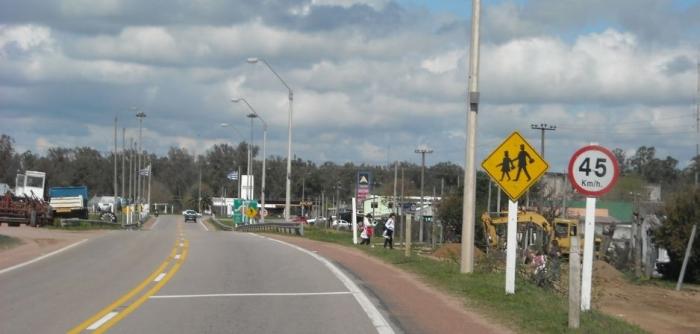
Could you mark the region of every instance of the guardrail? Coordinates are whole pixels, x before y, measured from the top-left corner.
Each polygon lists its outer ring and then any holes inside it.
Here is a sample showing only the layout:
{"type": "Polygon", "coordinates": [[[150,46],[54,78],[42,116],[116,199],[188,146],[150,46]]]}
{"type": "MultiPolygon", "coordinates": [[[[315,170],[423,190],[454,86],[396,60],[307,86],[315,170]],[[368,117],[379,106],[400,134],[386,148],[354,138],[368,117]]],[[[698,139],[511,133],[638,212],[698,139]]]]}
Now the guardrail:
{"type": "Polygon", "coordinates": [[[303,228],[302,224],[292,223],[265,223],[263,224],[258,224],[240,225],[235,228],[236,231],[247,232],[272,232],[285,233],[299,235],[303,236],[303,228]]]}

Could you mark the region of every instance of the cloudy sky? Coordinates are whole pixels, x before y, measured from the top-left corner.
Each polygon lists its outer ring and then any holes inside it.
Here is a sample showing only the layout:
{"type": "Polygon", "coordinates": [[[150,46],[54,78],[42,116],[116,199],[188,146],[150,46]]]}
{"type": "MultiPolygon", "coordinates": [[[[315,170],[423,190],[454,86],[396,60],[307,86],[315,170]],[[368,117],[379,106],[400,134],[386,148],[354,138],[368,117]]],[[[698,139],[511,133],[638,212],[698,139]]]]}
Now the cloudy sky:
{"type": "MultiPolygon", "coordinates": [[[[13,136],[19,149],[43,153],[50,146],[92,146],[104,152],[111,149],[114,116],[132,138],[138,124],[132,108],[145,112],[144,147],[163,154],[171,145],[201,151],[219,142],[237,142],[250,136],[246,105],[230,103],[231,98],[244,97],[269,124],[268,154],[286,156],[288,104],[286,87],[261,63],[247,64],[247,57],[263,57],[294,90],[294,154],[309,160],[382,164],[395,159],[419,161],[413,149],[422,143],[435,149],[427,162],[448,161],[464,165],[467,69],[470,30],[471,0],[256,0],[240,1],[218,0],[0,0],[0,132],[13,136]],[[223,129],[221,122],[234,125],[223,129]]],[[[547,132],[546,153],[553,171],[562,171],[574,150],[590,141],[631,151],[642,145],[655,146],[660,156],[672,155],[686,165],[695,152],[695,102],[700,44],[700,1],[672,0],[483,0],[480,91],[483,101],[478,119],[478,161],[511,132],[517,129],[539,148],[539,133],[529,128],[532,123],[557,125],[557,130],[547,132]]],[[[260,127],[256,124],[255,142],[261,139],[260,127]]]]}

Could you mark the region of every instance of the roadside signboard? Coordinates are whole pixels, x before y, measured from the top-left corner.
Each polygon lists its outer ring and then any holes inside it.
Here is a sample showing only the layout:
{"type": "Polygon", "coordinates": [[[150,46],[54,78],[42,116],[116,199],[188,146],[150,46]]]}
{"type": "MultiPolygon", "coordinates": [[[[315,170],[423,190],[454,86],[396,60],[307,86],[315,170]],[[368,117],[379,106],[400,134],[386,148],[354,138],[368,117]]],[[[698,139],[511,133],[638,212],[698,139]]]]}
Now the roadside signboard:
{"type": "Polygon", "coordinates": [[[518,199],[548,170],[548,164],[538,153],[516,130],[500,144],[482,163],[482,167],[492,179],[509,196],[507,234],[505,290],[506,294],[515,294],[516,249],[517,243],[517,225],[518,199]]]}
{"type": "Polygon", "coordinates": [[[575,152],[570,161],[568,167],[568,174],[569,180],[576,191],[589,197],[598,197],[610,191],[617,181],[620,172],[618,162],[613,153],[606,148],[596,145],[590,145],[582,148],[575,152]]]}
{"type": "Polygon", "coordinates": [[[548,164],[528,142],[516,131],[515,131],[498,146],[482,163],[482,167],[495,183],[496,182],[512,201],[516,201],[545,173],[548,168],[548,164]]]}
{"type": "Polygon", "coordinates": [[[581,311],[589,311],[591,307],[592,274],[593,266],[594,236],[595,232],[595,216],[596,198],[610,191],[617,181],[620,172],[617,159],[608,149],[598,145],[591,144],[580,149],[575,152],[569,162],[568,169],[569,180],[576,191],[587,196],[586,203],[584,234],[584,245],[581,284],[581,311]]]}
{"type": "Polygon", "coordinates": [[[361,204],[368,196],[370,192],[371,184],[371,173],[367,171],[362,171],[357,173],[357,185],[356,190],[357,188],[356,201],[361,204]]]}

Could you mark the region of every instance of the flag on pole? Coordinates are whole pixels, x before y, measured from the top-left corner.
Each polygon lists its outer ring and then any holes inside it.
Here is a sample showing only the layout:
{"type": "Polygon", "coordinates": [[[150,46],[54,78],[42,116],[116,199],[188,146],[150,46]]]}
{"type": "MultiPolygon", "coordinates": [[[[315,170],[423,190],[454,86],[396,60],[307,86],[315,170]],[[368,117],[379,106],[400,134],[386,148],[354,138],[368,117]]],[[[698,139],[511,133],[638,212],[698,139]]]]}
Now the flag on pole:
{"type": "Polygon", "coordinates": [[[237,171],[233,171],[226,175],[229,180],[238,180],[238,173],[237,171]]]}
{"type": "Polygon", "coordinates": [[[151,170],[151,165],[147,166],[147,167],[140,170],[139,173],[140,176],[150,176],[151,170]]]}

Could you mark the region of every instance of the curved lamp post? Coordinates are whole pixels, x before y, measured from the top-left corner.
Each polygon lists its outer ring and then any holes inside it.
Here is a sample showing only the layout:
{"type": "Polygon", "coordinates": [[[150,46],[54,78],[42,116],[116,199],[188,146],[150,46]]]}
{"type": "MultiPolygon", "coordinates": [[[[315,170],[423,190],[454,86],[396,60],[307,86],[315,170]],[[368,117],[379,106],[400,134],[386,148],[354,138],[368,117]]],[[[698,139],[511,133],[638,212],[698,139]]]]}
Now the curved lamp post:
{"type": "MultiPolygon", "coordinates": [[[[258,118],[262,122],[263,126],[263,154],[262,173],[261,196],[261,200],[262,210],[265,210],[265,192],[266,188],[265,184],[266,176],[266,144],[267,128],[267,124],[263,118],[259,116],[253,107],[249,104],[245,98],[238,98],[230,100],[235,103],[242,101],[246,104],[251,111],[251,114],[248,114],[247,117],[251,118],[251,124],[253,119],[254,118],[258,118]]],[[[261,214],[261,223],[264,223],[265,219],[265,215],[261,214]]]]}
{"type": "Polygon", "coordinates": [[[286,191],[284,215],[285,221],[289,221],[290,213],[291,180],[291,164],[292,126],[293,102],[293,91],[272,67],[262,58],[247,58],[247,63],[254,64],[261,62],[266,65],[269,70],[273,73],[288,90],[289,107],[288,126],[288,148],[286,178],[286,191]]]}

